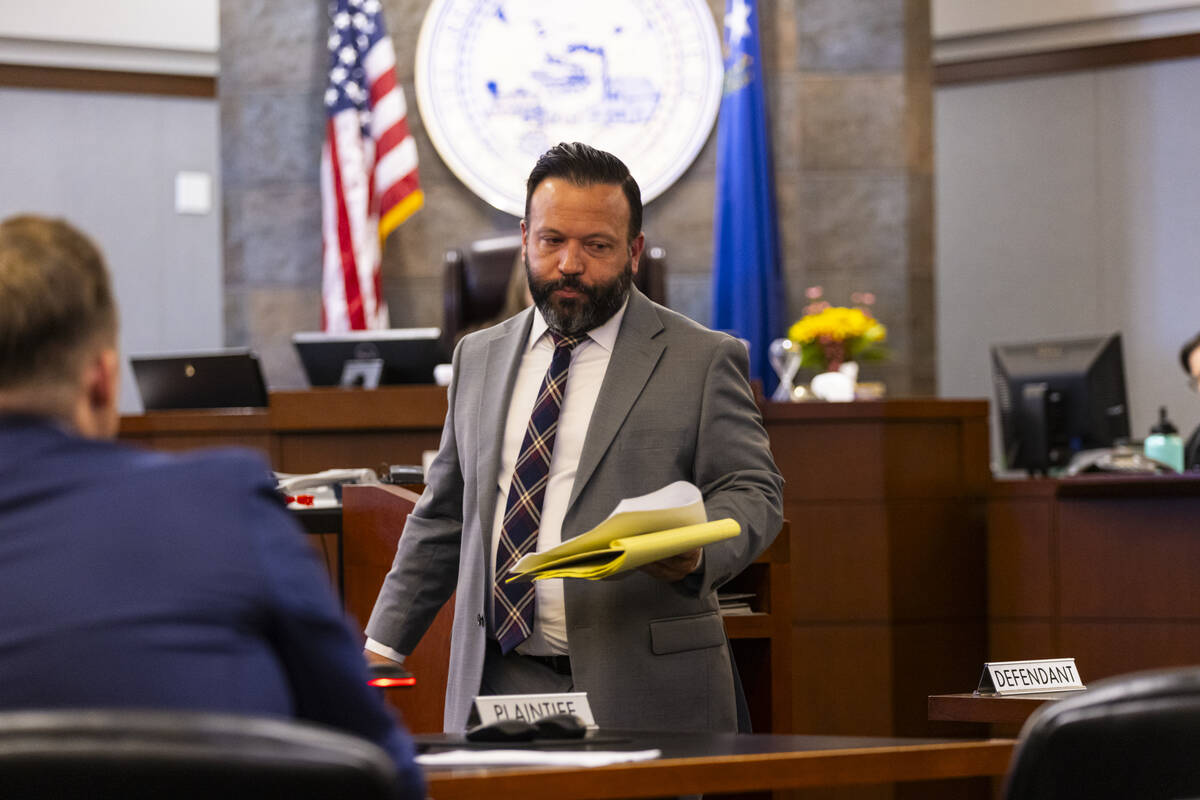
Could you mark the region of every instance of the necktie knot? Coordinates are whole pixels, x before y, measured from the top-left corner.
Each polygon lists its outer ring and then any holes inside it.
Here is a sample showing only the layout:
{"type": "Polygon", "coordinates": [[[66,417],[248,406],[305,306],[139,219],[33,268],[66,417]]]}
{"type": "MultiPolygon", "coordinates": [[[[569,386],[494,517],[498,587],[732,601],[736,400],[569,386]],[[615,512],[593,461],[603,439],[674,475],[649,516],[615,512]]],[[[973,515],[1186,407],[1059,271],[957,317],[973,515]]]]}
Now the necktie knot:
{"type": "Polygon", "coordinates": [[[582,342],[587,338],[587,334],[566,336],[551,330],[550,335],[556,350],[564,348],[569,351],[582,342]]]}

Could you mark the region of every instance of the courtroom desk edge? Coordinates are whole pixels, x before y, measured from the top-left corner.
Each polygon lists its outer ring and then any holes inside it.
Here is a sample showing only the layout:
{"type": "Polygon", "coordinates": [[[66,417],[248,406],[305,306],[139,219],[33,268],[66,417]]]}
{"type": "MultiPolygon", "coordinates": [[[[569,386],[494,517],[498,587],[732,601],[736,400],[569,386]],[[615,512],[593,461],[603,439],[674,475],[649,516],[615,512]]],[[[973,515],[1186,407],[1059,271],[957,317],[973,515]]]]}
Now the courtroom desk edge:
{"type": "MultiPolygon", "coordinates": [[[[633,739],[624,749],[660,748],[663,755],[658,759],[591,768],[511,767],[427,768],[425,774],[431,795],[442,800],[488,796],[521,796],[524,800],[585,798],[626,798],[698,793],[720,793],[884,783],[1002,775],[1008,768],[1015,742],[1010,739],[962,740],[811,736],[656,733],[617,731],[604,731],[633,739]]],[[[423,745],[435,737],[417,737],[423,745]]]]}
{"type": "Polygon", "coordinates": [[[1023,724],[1030,715],[1044,704],[1078,695],[1080,692],[1046,692],[1018,695],[998,696],[988,696],[965,693],[930,695],[928,699],[928,715],[930,720],[960,722],[1000,724],[1023,724]]]}
{"type": "Polygon", "coordinates": [[[1081,476],[1049,478],[997,478],[993,480],[989,494],[996,498],[1032,498],[1047,499],[1056,497],[1105,498],[1176,497],[1191,497],[1200,496],[1200,473],[1149,475],[1098,474],[1081,476]]]}
{"type": "Polygon", "coordinates": [[[152,411],[120,417],[120,433],[126,437],[162,433],[226,433],[266,432],[281,433],[316,431],[383,429],[422,429],[441,430],[447,409],[446,388],[430,384],[384,387],[373,390],[330,388],[270,392],[267,408],[228,408],[152,411]]]}
{"type": "Polygon", "coordinates": [[[845,419],[851,420],[916,419],[940,419],[986,418],[988,414],[988,401],[981,399],[946,399],[931,397],[906,397],[833,403],[827,402],[802,402],[794,403],[769,401],[763,404],[764,419],[769,421],[845,419]]]}

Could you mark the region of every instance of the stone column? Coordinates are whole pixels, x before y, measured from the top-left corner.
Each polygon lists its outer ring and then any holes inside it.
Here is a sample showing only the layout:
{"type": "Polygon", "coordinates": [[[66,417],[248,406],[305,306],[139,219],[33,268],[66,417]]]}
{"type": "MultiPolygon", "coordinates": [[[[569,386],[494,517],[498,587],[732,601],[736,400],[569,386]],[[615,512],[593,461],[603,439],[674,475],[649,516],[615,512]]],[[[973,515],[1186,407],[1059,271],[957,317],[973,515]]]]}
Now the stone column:
{"type": "Polygon", "coordinates": [[[931,38],[928,0],[769,0],[763,4],[764,46],[773,121],[777,195],[790,320],[800,316],[806,286],[821,285],[831,303],[848,305],[852,291],[871,291],[877,295],[876,314],[889,328],[890,361],[863,367],[863,379],[887,381],[889,395],[932,394],[935,390],[933,251],[931,38]]]}

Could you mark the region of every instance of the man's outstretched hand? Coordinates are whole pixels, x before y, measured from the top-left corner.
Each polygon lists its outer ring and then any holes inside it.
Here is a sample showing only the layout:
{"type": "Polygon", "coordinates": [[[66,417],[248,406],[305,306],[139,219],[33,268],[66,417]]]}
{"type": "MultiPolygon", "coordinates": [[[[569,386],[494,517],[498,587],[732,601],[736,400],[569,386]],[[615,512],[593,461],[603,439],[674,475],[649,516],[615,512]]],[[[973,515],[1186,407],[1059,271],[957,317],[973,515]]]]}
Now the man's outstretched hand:
{"type": "Polygon", "coordinates": [[[702,548],[696,548],[690,551],[666,558],[640,567],[641,570],[654,577],[669,582],[679,581],[699,568],[702,557],[702,548]]]}

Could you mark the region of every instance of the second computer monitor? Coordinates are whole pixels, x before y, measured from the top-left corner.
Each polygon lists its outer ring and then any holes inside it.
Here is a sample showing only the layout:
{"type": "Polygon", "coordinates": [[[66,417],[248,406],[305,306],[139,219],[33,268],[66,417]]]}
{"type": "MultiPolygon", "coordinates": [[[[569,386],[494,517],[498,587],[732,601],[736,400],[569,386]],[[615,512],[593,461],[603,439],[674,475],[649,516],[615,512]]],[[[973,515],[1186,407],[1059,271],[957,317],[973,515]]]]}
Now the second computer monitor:
{"type": "Polygon", "coordinates": [[[448,360],[438,328],[407,328],[340,333],[302,332],[293,335],[293,343],[312,386],[414,384],[434,382],[434,366],[448,360]]]}
{"type": "Polygon", "coordinates": [[[1079,451],[1113,446],[1130,435],[1120,333],[1103,336],[992,346],[993,373],[1004,451],[1004,467],[1043,474],[1054,468],[1066,466],[1072,456],[1079,451]]]}

